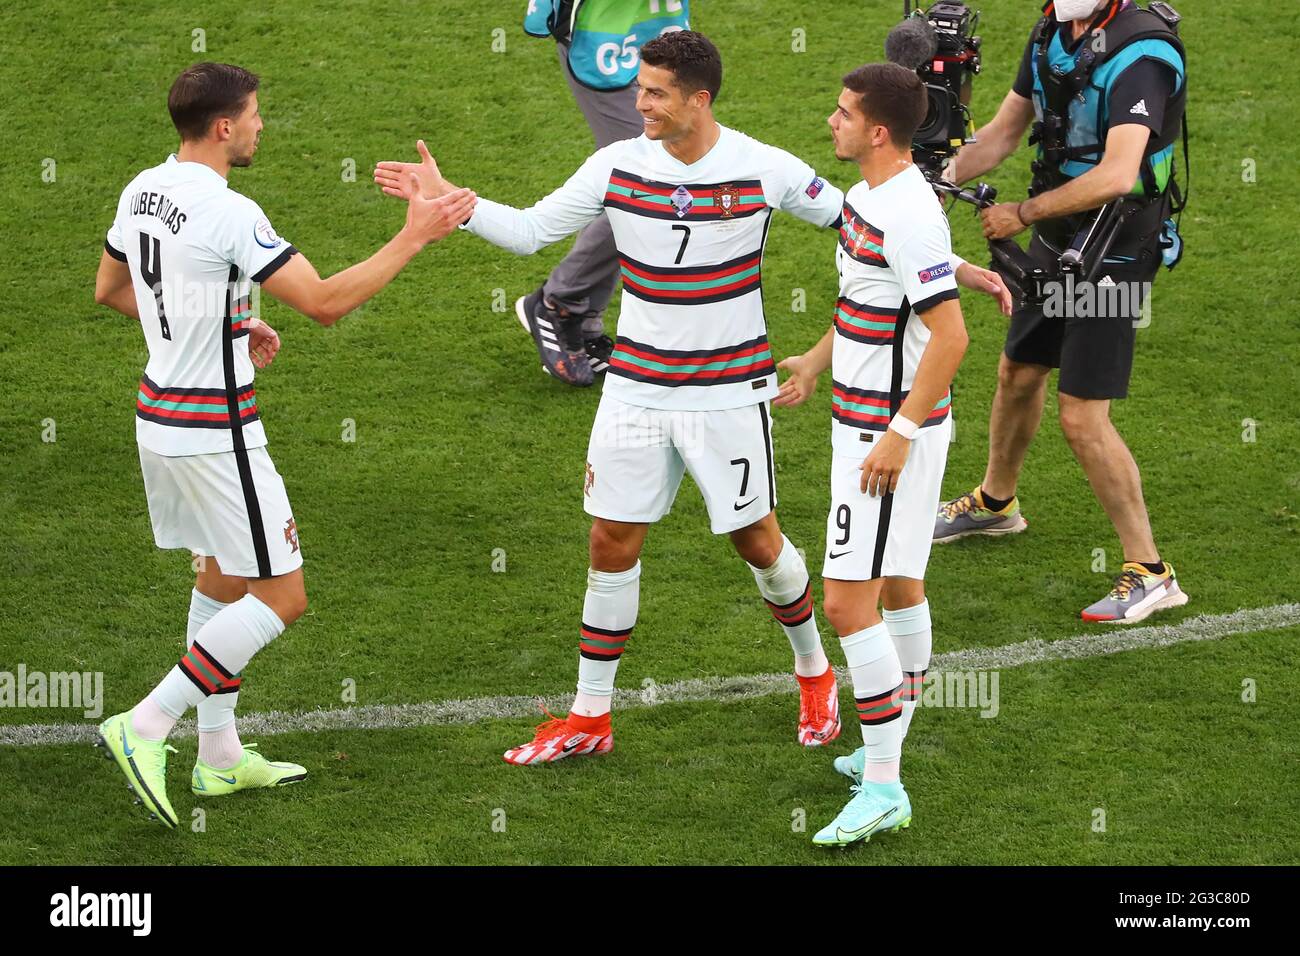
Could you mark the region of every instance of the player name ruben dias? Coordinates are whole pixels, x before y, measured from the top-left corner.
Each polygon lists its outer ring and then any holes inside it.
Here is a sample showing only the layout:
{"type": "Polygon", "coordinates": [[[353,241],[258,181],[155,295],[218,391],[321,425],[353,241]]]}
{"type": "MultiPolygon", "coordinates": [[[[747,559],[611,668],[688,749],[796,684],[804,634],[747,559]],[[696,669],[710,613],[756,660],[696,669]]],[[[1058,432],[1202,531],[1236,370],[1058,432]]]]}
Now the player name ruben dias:
{"type": "Polygon", "coordinates": [[[166,194],[144,190],[132,194],[129,203],[129,211],[131,216],[146,216],[158,219],[173,235],[177,235],[188,217],[166,194]]]}

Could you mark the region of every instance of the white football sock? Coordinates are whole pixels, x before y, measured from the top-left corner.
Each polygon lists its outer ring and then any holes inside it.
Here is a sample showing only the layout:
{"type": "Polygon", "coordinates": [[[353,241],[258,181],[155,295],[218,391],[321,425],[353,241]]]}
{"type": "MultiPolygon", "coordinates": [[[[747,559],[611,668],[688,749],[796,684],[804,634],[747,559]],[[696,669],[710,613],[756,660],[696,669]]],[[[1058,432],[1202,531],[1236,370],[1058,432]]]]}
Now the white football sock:
{"type": "Polygon", "coordinates": [[[186,654],[145,699],[155,705],[147,708],[143,700],[133,712],[133,729],[149,739],[162,739],[189,707],[194,706],[242,671],[251,658],[284,630],[284,625],[274,611],[250,593],[218,612],[200,629],[186,654]]]}
{"type": "Polygon", "coordinates": [[[198,759],[216,770],[227,770],[237,766],[243,761],[244,751],[233,719],[226,727],[215,731],[201,731],[199,735],[198,759]]]}
{"type": "Polygon", "coordinates": [[[920,604],[897,610],[884,610],[883,617],[898,654],[904,684],[901,699],[903,709],[901,718],[904,738],[907,733],[922,691],[923,680],[928,670],[932,652],[932,628],[929,603],[926,599],[920,604]]]}
{"type": "MultiPolygon", "coordinates": [[[[240,675],[236,674],[232,681],[224,682],[220,689],[197,704],[198,750],[200,760],[217,769],[226,769],[234,766],[242,760],[242,745],[235,727],[235,711],[239,697],[240,675]]],[[[196,589],[192,593],[187,632],[187,648],[191,646],[202,627],[227,605],[203,594],[196,589]]]]}
{"type": "Polygon", "coordinates": [[[865,749],[864,781],[885,783],[898,782],[902,743],[901,706],[898,696],[903,682],[897,652],[885,625],[882,621],[869,627],[842,637],[841,642],[850,671],[865,749]]]}
{"type": "Polygon", "coordinates": [[[606,572],[589,569],[580,638],[579,677],[572,712],[583,717],[596,717],[609,713],[617,669],[627,640],[636,622],[639,606],[639,585],[641,566],[639,560],[632,568],[621,572],[606,572]]]}
{"type": "Polygon", "coordinates": [[[773,616],[784,629],[795,656],[795,673],[804,677],[816,677],[824,674],[829,666],[821,641],[817,625],[809,577],[805,563],[789,540],[782,534],[782,548],[772,567],[761,569],[750,565],[759,589],[773,616]]]}

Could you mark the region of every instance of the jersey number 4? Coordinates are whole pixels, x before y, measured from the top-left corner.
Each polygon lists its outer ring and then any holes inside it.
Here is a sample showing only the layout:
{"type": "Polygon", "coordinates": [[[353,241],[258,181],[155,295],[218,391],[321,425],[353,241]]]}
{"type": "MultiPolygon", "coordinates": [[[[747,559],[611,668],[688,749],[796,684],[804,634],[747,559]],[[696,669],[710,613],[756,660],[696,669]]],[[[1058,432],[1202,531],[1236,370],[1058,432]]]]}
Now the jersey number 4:
{"type": "Polygon", "coordinates": [[[168,340],[172,338],[165,310],[163,296],[160,240],[142,231],[139,235],[140,247],[140,272],[144,283],[153,291],[162,337],[168,340]]]}

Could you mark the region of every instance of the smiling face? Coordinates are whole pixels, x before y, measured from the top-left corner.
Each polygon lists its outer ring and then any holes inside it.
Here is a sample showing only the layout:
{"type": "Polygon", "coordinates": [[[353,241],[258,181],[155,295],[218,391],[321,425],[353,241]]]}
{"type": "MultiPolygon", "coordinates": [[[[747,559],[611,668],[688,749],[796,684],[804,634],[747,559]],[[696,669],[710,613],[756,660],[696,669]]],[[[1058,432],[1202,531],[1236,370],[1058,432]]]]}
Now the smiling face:
{"type": "Polygon", "coordinates": [[[649,139],[669,142],[689,135],[709,112],[710,97],[706,91],[697,91],[687,94],[677,85],[674,74],[668,68],[651,66],[643,62],[639,68],[636,107],[643,117],[645,134],[649,139]]]}

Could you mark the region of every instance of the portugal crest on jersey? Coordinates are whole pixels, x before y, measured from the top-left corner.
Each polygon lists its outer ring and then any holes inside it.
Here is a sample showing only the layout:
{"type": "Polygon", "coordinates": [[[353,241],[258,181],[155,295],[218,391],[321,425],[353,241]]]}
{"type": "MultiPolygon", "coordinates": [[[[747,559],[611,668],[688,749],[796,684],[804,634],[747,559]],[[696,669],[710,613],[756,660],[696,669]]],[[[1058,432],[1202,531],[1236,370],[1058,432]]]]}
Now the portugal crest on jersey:
{"type": "Polygon", "coordinates": [[[720,214],[723,219],[732,218],[739,199],[736,187],[730,183],[715,188],[713,194],[713,201],[714,207],[720,214]]]}
{"type": "Polygon", "coordinates": [[[677,187],[670,196],[670,200],[677,212],[678,218],[684,218],[690,211],[693,205],[693,197],[690,191],[684,185],[677,187]]]}

